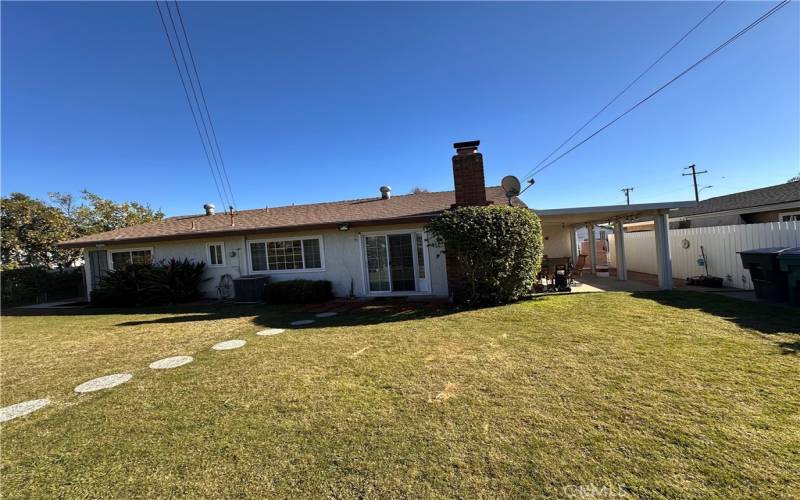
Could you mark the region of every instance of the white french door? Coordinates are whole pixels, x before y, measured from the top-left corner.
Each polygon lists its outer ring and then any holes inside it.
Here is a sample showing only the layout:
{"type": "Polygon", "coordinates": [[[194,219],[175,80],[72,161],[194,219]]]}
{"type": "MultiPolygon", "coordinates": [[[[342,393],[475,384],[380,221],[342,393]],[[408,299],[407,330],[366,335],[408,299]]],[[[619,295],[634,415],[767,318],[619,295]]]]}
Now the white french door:
{"type": "Polygon", "coordinates": [[[430,280],[428,267],[427,246],[423,234],[418,232],[394,232],[382,234],[372,234],[363,236],[363,248],[365,261],[367,288],[370,294],[383,294],[417,292],[430,292],[430,280]]]}

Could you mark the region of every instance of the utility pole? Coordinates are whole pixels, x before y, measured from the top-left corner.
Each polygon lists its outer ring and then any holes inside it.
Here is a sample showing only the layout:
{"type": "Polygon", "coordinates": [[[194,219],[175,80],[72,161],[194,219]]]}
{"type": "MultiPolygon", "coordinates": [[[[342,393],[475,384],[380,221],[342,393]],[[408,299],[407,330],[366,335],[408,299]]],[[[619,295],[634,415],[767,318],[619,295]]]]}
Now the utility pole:
{"type": "Polygon", "coordinates": [[[697,165],[693,164],[683,169],[686,170],[691,169],[691,173],[683,173],[682,176],[686,176],[691,175],[693,178],[693,182],[696,202],[699,202],[699,192],[697,182],[697,175],[707,173],[707,171],[696,171],[696,166],[697,165]]]}
{"type": "Polygon", "coordinates": [[[625,194],[626,200],[627,205],[630,205],[629,193],[635,189],[632,187],[628,187],[630,188],[622,188],[621,191],[625,194]]]}

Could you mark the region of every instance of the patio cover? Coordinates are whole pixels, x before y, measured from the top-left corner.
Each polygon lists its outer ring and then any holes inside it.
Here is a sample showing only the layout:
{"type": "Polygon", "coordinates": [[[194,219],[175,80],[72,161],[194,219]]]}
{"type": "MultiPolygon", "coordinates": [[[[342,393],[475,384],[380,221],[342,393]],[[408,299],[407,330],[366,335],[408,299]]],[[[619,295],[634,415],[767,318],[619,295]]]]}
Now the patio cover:
{"type": "Polygon", "coordinates": [[[598,224],[611,223],[614,228],[617,263],[617,277],[621,280],[627,280],[627,272],[625,260],[623,223],[653,220],[655,224],[656,253],[659,285],[660,289],[672,289],[672,270],[669,249],[669,224],[668,215],[670,211],[697,206],[695,201],[676,201],[655,203],[550,209],[534,211],[539,217],[543,225],[557,224],[570,230],[572,254],[574,261],[577,261],[577,247],[575,233],[576,227],[587,226],[589,235],[590,261],[592,275],[596,273],[596,256],[594,226],[598,224]]]}
{"type": "Polygon", "coordinates": [[[697,206],[695,201],[679,201],[674,202],[647,203],[642,204],[565,208],[538,210],[534,210],[544,224],[555,223],[571,226],[583,226],[589,223],[593,224],[613,222],[620,220],[627,222],[633,222],[653,219],[656,215],[681,208],[697,206]]]}

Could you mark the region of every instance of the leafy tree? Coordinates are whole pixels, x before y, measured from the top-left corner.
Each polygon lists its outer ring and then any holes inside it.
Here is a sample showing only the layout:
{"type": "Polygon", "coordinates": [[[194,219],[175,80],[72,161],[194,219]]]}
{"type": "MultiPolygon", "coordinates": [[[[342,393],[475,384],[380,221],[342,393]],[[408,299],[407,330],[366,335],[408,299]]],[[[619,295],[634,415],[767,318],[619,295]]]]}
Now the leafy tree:
{"type": "Polygon", "coordinates": [[[82,197],[85,203],[75,206],[73,195],[55,192],[50,194],[51,200],[75,223],[78,234],[85,235],[112,230],[162,219],[165,214],[160,210],[153,210],[149,205],[145,205],[135,202],[126,202],[116,203],[111,200],[105,199],[87,190],[82,190],[82,197]]]}
{"type": "Polygon", "coordinates": [[[789,179],[788,179],[787,183],[796,182],[800,182],[800,175],[796,176],[795,176],[789,179]]]}
{"type": "Polygon", "coordinates": [[[492,205],[483,207],[462,207],[447,211],[430,222],[426,228],[437,244],[444,246],[448,261],[448,270],[451,263],[457,265],[461,284],[454,292],[455,300],[471,305],[492,305],[513,301],[532,291],[540,269],[543,249],[541,224],[537,216],[529,209],[500,205],[492,205]]]}
{"type": "Polygon", "coordinates": [[[82,236],[162,219],[164,215],[162,211],[134,202],[114,203],[84,189],[82,193],[83,203],[77,204],[73,195],[55,192],[49,194],[51,205],[21,193],[13,193],[8,197],[2,197],[2,265],[3,269],[37,266],[49,268],[66,268],[80,258],[81,252],[75,249],[64,249],[57,246],[58,242],[82,236]]]}
{"type": "Polygon", "coordinates": [[[410,194],[428,193],[429,191],[427,188],[418,186],[414,186],[410,192],[410,194]]]}
{"type": "Polygon", "coordinates": [[[2,229],[2,241],[0,248],[3,269],[38,266],[47,267],[67,267],[79,257],[81,251],[56,247],[58,242],[78,236],[73,221],[58,208],[46,204],[40,200],[28,196],[22,193],[14,192],[8,197],[2,198],[0,222],[2,229]]]}

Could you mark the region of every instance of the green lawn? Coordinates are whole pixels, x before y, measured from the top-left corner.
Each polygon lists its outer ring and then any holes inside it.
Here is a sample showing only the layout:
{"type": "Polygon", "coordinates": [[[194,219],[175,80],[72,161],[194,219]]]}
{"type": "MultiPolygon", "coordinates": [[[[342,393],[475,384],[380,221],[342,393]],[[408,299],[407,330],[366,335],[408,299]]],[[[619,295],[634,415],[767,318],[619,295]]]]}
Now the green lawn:
{"type": "Polygon", "coordinates": [[[351,312],[273,337],[256,337],[256,331],[310,316],[265,306],[197,308],[31,317],[3,315],[1,339],[2,406],[49,396],[53,404],[29,416],[2,424],[2,497],[315,497],[509,497],[611,492],[650,497],[788,497],[800,495],[800,314],[795,310],[685,292],[666,294],[607,293],[555,296],[477,311],[351,312]],[[135,374],[129,384],[79,397],[71,388],[93,377],[125,371],[135,374]],[[155,371],[147,367],[152,360],[179,354],[195,355],[194,363],[173,370],[155,371]],[[246,339],[246,347],[222,353],[208,350],[213,343],[233,338],[246,339]]]}

